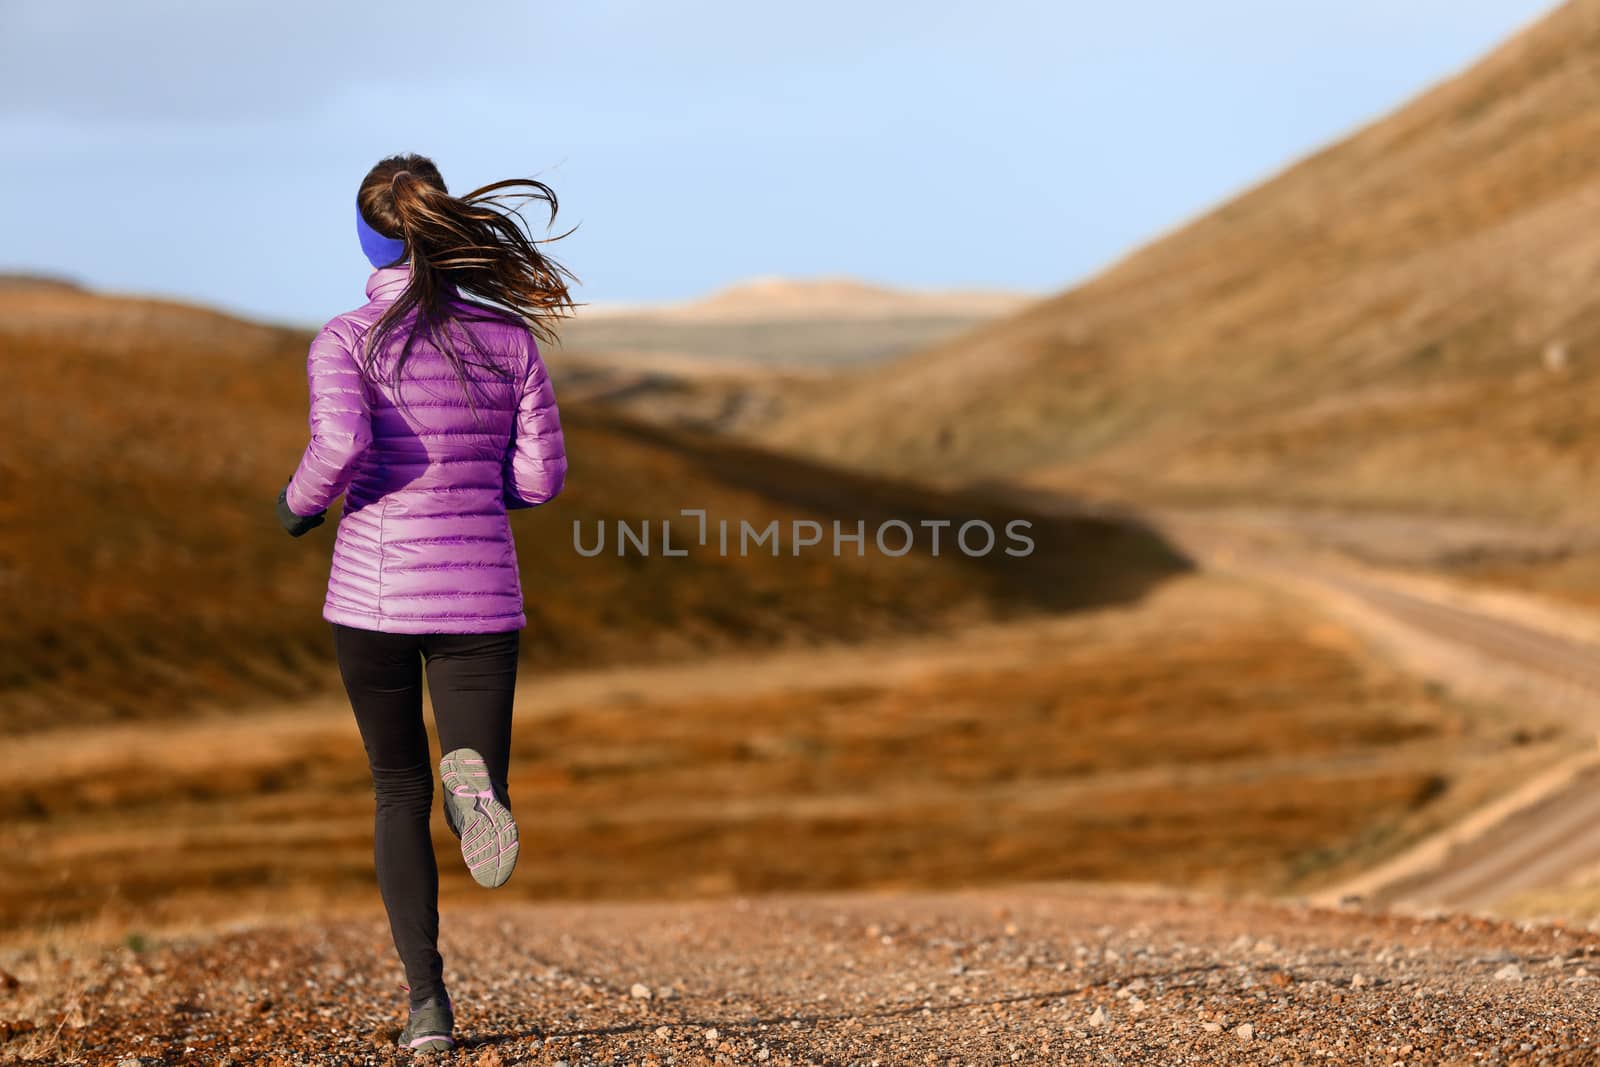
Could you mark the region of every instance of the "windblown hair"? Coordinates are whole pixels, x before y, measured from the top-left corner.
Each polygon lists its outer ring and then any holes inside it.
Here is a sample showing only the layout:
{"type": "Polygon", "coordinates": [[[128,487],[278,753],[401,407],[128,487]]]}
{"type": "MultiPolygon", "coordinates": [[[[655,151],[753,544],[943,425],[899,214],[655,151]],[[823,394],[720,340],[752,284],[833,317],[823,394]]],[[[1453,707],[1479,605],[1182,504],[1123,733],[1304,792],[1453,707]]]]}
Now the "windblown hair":
{"type": "Polygon", "coordinates": [[[546,202],[552,222],[559,208],[552,188],[531,178],[497,181],[459,197],[450,194],[436,165],[426,157],[408,153],[384,158],[369,171],[358,189],[358,208],[368,224],[381,235],[404,240],[411,265],[410,283],[366,334],[362,362],[370,377],[396,331],[407,327],[407,318],[415,314],[392,372],[395,385],[419,331],[445,355],[477,415],[467,365],[506,372],[475,344],[467,331],[457,329],[459,321],[516,318],[541,341],[555,342],[552,323],[575,309],[566,283],[578,279],[538,247],[572,232],[537,241],[529,235],[517,201],[546,202]],[[457,347],[456,334],[466,337],[478,360],[464,359],[457,347]]]}

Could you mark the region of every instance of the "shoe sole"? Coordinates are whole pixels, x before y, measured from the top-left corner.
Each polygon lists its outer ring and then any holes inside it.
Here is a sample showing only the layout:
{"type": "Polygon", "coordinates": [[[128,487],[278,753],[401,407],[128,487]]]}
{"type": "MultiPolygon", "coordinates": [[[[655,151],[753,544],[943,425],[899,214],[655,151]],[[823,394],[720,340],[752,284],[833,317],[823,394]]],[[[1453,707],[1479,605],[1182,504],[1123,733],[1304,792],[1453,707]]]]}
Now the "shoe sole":
{"type": "Polygon", "coordinates": [[[409,1042],[406,1047],[413,1052],[444,1052],[453,1050],[456,1046],[452,1038],[436,1036],[419,1037],[409,1042]]]}
{"type": "Polygon", "coordinates": [[[441,781],[456,815],[456,822],[460,831],[462,856],[474,880],[487,888],[497,888],[508,880],[516,864],[519,848],[517,825],[509,810],[495,797],[483,757],[473,749],[462,747],[445,755],[440,764],[441,781]]]}

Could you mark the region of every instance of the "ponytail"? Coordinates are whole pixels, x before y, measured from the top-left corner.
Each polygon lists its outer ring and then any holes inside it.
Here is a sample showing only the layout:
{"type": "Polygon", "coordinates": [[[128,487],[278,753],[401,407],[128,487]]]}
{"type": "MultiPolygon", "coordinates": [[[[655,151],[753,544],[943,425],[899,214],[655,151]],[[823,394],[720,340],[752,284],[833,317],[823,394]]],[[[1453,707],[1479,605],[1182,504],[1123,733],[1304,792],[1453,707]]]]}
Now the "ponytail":
{"type": "Polygon", "coordinates": [[[517,201],[544,201],[552,222],[557,214],[557,198],[551,187],[532,179],[509,179],[484,186],[460,197],[450,195],[436,166],[427,157],[411,154],[388,157],[373,167],[359,187],[358,203],[363,219],[381,235],[403,240],[412,263],[408,286],[366,334],[361,361],[370,375],[389,340],[413,310],[418,316],[393,367],[395,385],[418,329],[444,353],[476,412],[466,365],[502,370],[463,332],[482,363],[462,359],[452,337],[455,317],[476,320],[515,318],[537,338],[551,344],[557,339],[551,324],[575,309],[567,283],[578,279],[538,248],[573,232],[542,240],[530,238],[517,201]],[[446,308],[454,291],[462,291],[502,310],[477,305],[477,311],[446,308]]]}

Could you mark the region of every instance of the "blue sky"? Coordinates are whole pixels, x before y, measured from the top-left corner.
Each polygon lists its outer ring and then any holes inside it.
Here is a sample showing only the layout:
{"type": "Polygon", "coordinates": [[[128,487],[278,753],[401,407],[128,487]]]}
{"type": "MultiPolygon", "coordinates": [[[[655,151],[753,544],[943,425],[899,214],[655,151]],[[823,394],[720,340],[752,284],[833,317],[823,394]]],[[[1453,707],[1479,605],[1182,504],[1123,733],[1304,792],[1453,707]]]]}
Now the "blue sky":
{"type": "Polygon", "coordinates": [[[581,301],[682,299],[755,275],[849,274],[892,285],[1060,290],[1148,239],[1450,74],[1553,5],[1539,0],[1153,0],[817,1],[795,6],[728,0],[336,4],[331,2],[4,0],[0,23],[0,269],[42,269],[115,290],[173,295],[275,319],[315,325],[360,302],[367,269],[352,231],[357,181],[380,156],[409,149],[434,156],[454,192],[508,176],[540,176],[561,195],[560,228],[581,227],[552,250],[582,278],[581,301]]]}

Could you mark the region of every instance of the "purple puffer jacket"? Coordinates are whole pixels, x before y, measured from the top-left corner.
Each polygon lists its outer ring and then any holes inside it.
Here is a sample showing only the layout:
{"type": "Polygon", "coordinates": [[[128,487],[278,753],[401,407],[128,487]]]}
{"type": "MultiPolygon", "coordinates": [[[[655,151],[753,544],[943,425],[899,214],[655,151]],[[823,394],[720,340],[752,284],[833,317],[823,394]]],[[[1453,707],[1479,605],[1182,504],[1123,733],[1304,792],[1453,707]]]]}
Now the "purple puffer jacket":
{"type": "Polygon", "coordinates": [[[365,287],[370,303],[332,319],[312,341],[308,359],[311,439],[286,490],[286,506],[297,515],[312,516],[346,493],[333,553],[323,617],[331,622],[394,633],[485,633],[522,629],[526,620],[508,510],[537,506],[561,491],[567,464],[554,392],[532,333],[513,320],[462,323],[478,344],[511,372],[509,380],[470,366],[481,426],[475,423],[464,390],[442,353],[419,334],[403,367],[398,407],[388,371],[406,335],[406,323],[396,330],[374,381],[361,373],[358,341],[406,287],[411,268],[402,266],[373,271],[365,287]]]}

